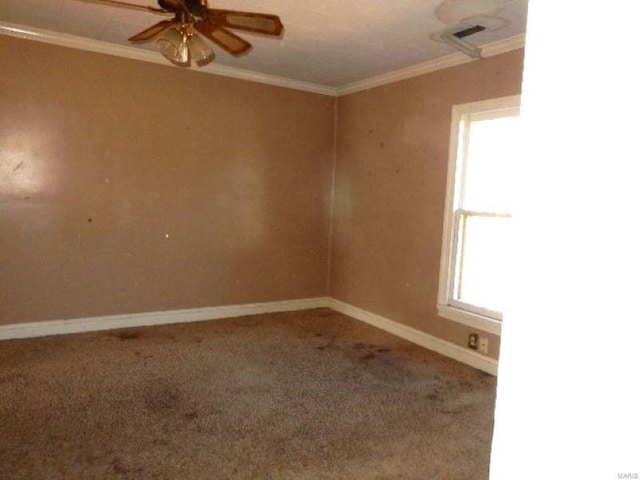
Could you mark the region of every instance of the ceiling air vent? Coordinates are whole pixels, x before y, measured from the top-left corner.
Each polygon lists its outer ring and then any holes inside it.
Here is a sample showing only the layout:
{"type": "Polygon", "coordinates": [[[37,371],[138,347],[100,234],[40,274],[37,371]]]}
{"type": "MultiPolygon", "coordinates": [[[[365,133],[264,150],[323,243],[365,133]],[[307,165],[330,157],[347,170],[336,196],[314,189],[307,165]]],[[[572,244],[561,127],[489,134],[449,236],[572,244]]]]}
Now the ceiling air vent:
{"type": "Polygon", "coordinates": [[[433,40],[449,44],[465,54],[473,58],[482,58],[482,53],[480,48],[467,40],[468,37],[483,32],[492,32],[502,28],[508,24],[506,20],[499,17],[484,15],[476,15],[478,16],[468,18],[463,22],[438,32],[433,33],[431,37],[433,40]]]}
{"type": "Polygon", "coordinates": [[[460,39],[474,34],[483,31],[487,28],[481,25],[476,25],[471,27],[470,27],[452,34],[454,35],[454,36],[460,39]]]}

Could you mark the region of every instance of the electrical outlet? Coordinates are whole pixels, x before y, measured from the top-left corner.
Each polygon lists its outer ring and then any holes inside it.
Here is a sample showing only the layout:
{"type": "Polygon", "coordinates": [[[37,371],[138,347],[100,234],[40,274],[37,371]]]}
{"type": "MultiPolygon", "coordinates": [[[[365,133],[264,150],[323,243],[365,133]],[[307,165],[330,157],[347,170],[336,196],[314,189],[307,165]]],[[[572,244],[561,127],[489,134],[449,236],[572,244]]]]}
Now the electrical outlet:
{"type": "Polygon", "coordinates": [[[478,349],[480,353],[484,354],[488,354],[489,350],[489,339],[486,337],[480,337],[479,341],[479,345],[478,349]]]}
{"type": "Polygon", "coordinates": [[[470,333],[468,339],[468,347],[472,349],[477,350],[478,348],[478,334],[474,333],[470,333]]]}

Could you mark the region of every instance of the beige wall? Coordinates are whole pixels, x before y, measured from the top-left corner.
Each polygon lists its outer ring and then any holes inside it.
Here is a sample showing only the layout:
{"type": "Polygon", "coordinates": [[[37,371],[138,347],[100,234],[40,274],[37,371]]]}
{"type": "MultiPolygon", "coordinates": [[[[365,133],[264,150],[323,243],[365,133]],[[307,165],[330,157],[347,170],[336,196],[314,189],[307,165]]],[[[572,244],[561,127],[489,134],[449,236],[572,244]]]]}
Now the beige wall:
{"type": "MultiPolygon", "coordinates": [[[[523,55],[521,50],[474,62],[340,98],[338,105],[337,159],[330,285],[330,296],[464,346],[471,329],[439,317],[436,308],[445,193],[451,111],[453,105],[520,93],[523,55]]],[[[497,357],[499,338],[489,334],[492,357],[497,357]]]]}
{"type": "MultiPolygon", "coordinates": [[[[0,82],[0,324],[300,298],[326,294],[464,346],[470,329],[438,317],[435,310],[439,266],[451,108],[455,104],[515,94],[520,92],[523,52],[516,51],[340,98],[338,104],[336,179],[330,274],[327,280],[330,180],[332,172],[335,99],[301,92],[0,36],[2,75],[0,82]]],[[[492,356],[497,356],[499,338],[490,335],[492,356]]]]}
{"type": "Polygon", "coordinates": [[[0,324],[311,297],[325,294],[328,240],[328,197],[332,160],[334,102],[332,98],[146,63],[0,36],[0,301],[0,324]]]}

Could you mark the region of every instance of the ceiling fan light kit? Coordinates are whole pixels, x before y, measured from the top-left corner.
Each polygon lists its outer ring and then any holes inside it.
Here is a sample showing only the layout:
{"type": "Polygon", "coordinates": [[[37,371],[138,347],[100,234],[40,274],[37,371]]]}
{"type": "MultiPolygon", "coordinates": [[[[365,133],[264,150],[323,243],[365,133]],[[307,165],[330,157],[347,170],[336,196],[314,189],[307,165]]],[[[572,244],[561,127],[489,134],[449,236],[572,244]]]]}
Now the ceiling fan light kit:
{"type": "Polygon", "coordinates": [[[203,40],[203,36],[232,55],[237,56],[248,52],[251,48],[251,44],[228,29],[235,29],[277,37],[282,34],[283,26],[278,15],[207,8],[207,0],[158,0],[159,8],[139,5],[113,0],[83,0],[95,3],[102,3],[115,6],[143,10],[158,14],[170,14],[175,16],[172,20],[163,20],[128,39],[135,43],[146,42],[156,38],[160,53],[168,60],[177,66],[188,67],[194,62],[199,66],[203,66],[214,60],[215,53],[208,43],[203,40]]]}
{"type": "Polygon", "coordinates": [[[156,42],[159,48],[160,53],[168,60],[178,66],[191,66],[192,59],[199,66],[203,66],[211,62],[215,58],[215,54],[212,48],[206,43],[202,39],[189,23],[178,26],[169,28],[160,34],[156,42]]]}

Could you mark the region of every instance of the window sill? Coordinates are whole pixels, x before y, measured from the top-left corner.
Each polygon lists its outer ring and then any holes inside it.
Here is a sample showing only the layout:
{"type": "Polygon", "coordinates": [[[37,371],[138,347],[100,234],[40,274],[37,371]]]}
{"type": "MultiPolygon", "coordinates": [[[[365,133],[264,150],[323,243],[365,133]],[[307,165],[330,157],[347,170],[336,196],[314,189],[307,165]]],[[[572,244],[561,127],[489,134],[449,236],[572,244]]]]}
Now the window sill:
{"type": "Polygon", "coordinates": [[[502,322],[480,315],[462,310],[448,305],[438,304],[437,307],[438,313],[441,317],[490,333],[500,336],[501,332],[502,322]]]}

